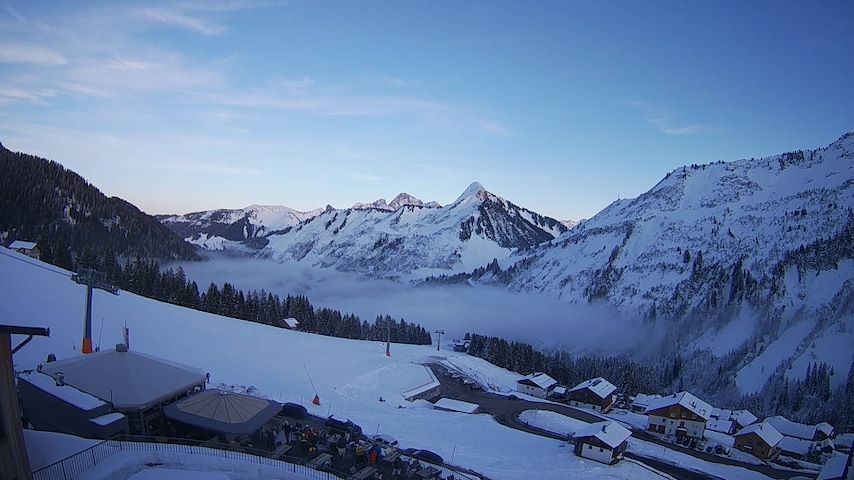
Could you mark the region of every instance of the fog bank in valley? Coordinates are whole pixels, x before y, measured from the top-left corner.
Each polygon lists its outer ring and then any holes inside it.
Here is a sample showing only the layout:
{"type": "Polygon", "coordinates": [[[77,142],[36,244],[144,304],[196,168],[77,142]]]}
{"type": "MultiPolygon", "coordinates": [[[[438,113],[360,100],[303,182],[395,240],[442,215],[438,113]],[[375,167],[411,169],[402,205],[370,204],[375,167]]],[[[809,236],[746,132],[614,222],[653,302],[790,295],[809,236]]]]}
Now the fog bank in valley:
{"type": "Polygon", "coordinates": [[[306,295],[316,307],[327,307],[353,313],[370,322],[380,313],[418,323],[431,330],[444,329],[448,338],[461,338],[467,331],[528,342],[543,348],[558,347],[573,351],[598,351],[610,353],[650,347],[650,334],[638,320],[621,318],[613,309],[605,306],[571,305],[543,295],[514,293],[500,288],[458,285],[448,286],[414,286],[387,280],[370,279],[356,274],[259,259],[239,258],[212,255],[210,261],[181,263],[187,275],[198,283],[200,291],[204,292],[209,284],[228,282],[243,290],[264,290],[280,295],[306,295]]]}

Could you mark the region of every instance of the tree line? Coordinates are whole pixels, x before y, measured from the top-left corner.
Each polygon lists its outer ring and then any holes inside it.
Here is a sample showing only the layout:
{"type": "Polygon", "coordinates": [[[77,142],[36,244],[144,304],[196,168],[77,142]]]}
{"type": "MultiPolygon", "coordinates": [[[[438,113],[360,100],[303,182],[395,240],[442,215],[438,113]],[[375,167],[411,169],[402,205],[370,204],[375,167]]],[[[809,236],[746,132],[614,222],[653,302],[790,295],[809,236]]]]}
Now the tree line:
{"type": "Polygon", "coordinates": [[[70,265],[57,265],[67,269],[94,268],[105,273],[109,281],[121,289],[157,300],[201,311],[252,322],[286,328],[285,318],[295,318],[299,323],[298,330],[329,336],[354,339],[383,341],[387,339],[395,343],[429,345],[433,342],[430,333],[419,324],[395,319],[387,315],[378,315],[372,324],[351,313],[345,313],[329,308],[315,308],[305,295],[288,295],[283,299],[279,295],[263,290],[243,291],[227,281],[221,285],[212,283],[202,292],[196,282],[188,278],[182,267],[162,269],[156,260],[137,258],[122,265],[111,251],[105,250],[99,253],[88,247],[83,247],[70,265]]]}

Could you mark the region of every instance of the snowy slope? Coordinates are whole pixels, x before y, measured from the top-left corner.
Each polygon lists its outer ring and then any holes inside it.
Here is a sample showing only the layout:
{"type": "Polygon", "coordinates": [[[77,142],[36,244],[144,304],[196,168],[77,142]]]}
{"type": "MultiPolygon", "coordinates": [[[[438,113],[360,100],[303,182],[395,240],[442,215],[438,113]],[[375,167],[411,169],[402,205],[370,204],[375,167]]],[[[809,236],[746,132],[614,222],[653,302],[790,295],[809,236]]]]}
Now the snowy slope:
{"type": "Polygon", "coordinates": [[[509,288],[516,291],[548,293],[571,303],[607,302],[628,316],[668,325],[690,349],[710,349],[718,356],[745,345],[748,339],[766,334],[777,344],[758,343],[759,351],[748,352],[748,361],[767,347],[771,350],[741,374],[738,383],[743,392],[754,392],[780,365],[788,365],[795,356],[797,370],[804,371],[806,347],[815,338],[818,345],[807,354],[810,361],[831,361],[837,368],[836,381],[844,381],[854,348],[849,336],[836,344],[848,350],[817,348],[828,343],[827,329],[853,330],[854,314],[848,306],[854,292],[851,245],[854,201],[854,133],[848,133],[826,148],[793,152],[765,158],[687,166],[670,172],[657,185],[637,198],[620,200],[553,240],[501,262],[504,268],[516,264],[509,288]]]}
{"type": "MultiPolygon", "coordinates": [[[[576,458],[562,443],[502,427],[489,416],[459,414],[435,410],[426,402],[407,403],[399,393],[424,383],[429,379],[421,362],[437,353],[429,346],[392,345],[392,358],[385,357],[383,343],[324,337],[235,320],[161,303],[122,291],[118,297],[96,290],[93,307],[96,331],[104,331],[99,343],[105,348],[121,340],[121,328],[125,321],[130,329],[130,348],[210,371],[212,382],[255,387],[262,394],[277,400],[301,402],[315,414],[354,419],[367,431],[386,433],[398,439],[403,447],[427,448],[459,464],[501,479],[529,479],[534,471],[538,478],[649,479],[660,478],[635,464],[625,463],[611,467],[576,458]],[[314,393],[302,365],[308,369],[323,404],[317,408],[309,402],[314,393]],[[377,402],[380,395],[388,401],[377,402]]],[[[32,368],[53,352],[60,358],[76,355],[82,330],[81,317],[84,288],[70,280],[67,272],[0,248],[0,315],[7,323],[50,327],[50,338],[36,338],[15,355],[16,369],[32,368]]],[[[466,358],[464,365],[478,370],[481,378],[495,377],[500,384],[510,373],[476,359],[466,358]]],[[[464,355],[442,351],[449,359],[464,355]]]]}
{"type": "Polygon", "coordinates": [[[253,205],[240,209],[224,209],[196,212],[183,215],[159,215],[158,219],[166,226],[189,242],[210,250],[221,250],[236,246],[245,240],[263,237],[273,232],[286,229],[321,213],[324,209],[319,209],[303,212],[279,205],[253,205]]]}
{"type": "Polygon", "coordinates": [[[455,202],[443,207],[430,207],[406,194],[401,194],[388,206],[383,199],[368,205],[358,203],[354,208],[342,210],[328,210],[284,232],[268,236],[269,243],[262,253],[276,259],[297,261],[307,265],[359,272],[379,277],[400,278],[466,271],[485,265],[494,258],[503,259],[517,249],[528,248],[552,239],[567,229],[560,222],[523,208],[487,191],[478,183],[472,183],[455,202]]]}

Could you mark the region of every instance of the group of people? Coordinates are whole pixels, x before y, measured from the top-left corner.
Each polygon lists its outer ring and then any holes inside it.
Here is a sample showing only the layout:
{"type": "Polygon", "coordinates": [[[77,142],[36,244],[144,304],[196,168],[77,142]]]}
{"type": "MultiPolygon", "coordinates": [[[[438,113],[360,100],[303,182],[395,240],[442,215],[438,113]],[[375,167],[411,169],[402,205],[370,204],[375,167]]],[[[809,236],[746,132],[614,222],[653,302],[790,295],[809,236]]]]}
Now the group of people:
{"type": "MultiPolygon", "coordinates": [[[[355,463],[351,468],[351,474],[366,466],[376,466],[390,454],[380,443],[368,442],[361,438],[354,436],[349,432],[328,431],[324,429],[314,429],[307,425],[292,425],[286,420],[281,427],[267,430],[263,440],[271,451],[282,445],[299,443],[301,454],[309,458],[317,454],[318,448],[328,451],[344,461],[351,460],[355,463]]],[[[394,480],[408,480],[416,478],[416,473],[427,467],[414,458],[406,459],[398,455],[394,455],[394,459],[390,461],[392,469],[390,478],[394,480]]],[[[454,480],[453,474],[446,480],[454,480]]]]}
{"type": "Polygon", "coordinates": [[[264,434],[264,442],[269,450],[272,450],[280,446],[291,442],[291,435],[293,431],[293,427],[287,422],[285,422],[281,429],[275,428],[271,430],[267,430],[264,434]]]}

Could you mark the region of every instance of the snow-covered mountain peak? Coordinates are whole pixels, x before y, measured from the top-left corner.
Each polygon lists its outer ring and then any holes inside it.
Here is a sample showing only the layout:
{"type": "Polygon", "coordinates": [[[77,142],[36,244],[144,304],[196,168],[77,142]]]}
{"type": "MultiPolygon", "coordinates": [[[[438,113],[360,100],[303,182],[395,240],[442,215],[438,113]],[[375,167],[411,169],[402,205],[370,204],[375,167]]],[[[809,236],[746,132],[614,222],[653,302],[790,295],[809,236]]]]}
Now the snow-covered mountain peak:
{"type": "Polygon", "coordinates": [[[403,206],[407,206],[407,205],[420,207],[424,206],[424,202],[417,198],[407,193],[403,192],[395,197],[389,204],[389,207],[395,210],[403,206]]]}
{"type": "Polygon", "coordinates": [[[475,181],[469,185],[466,189],[457,199],[454,203],[458,203],[467,198],[484,194],[484,193],[488,193],[486,190],[479,182],[475,181]]]}

